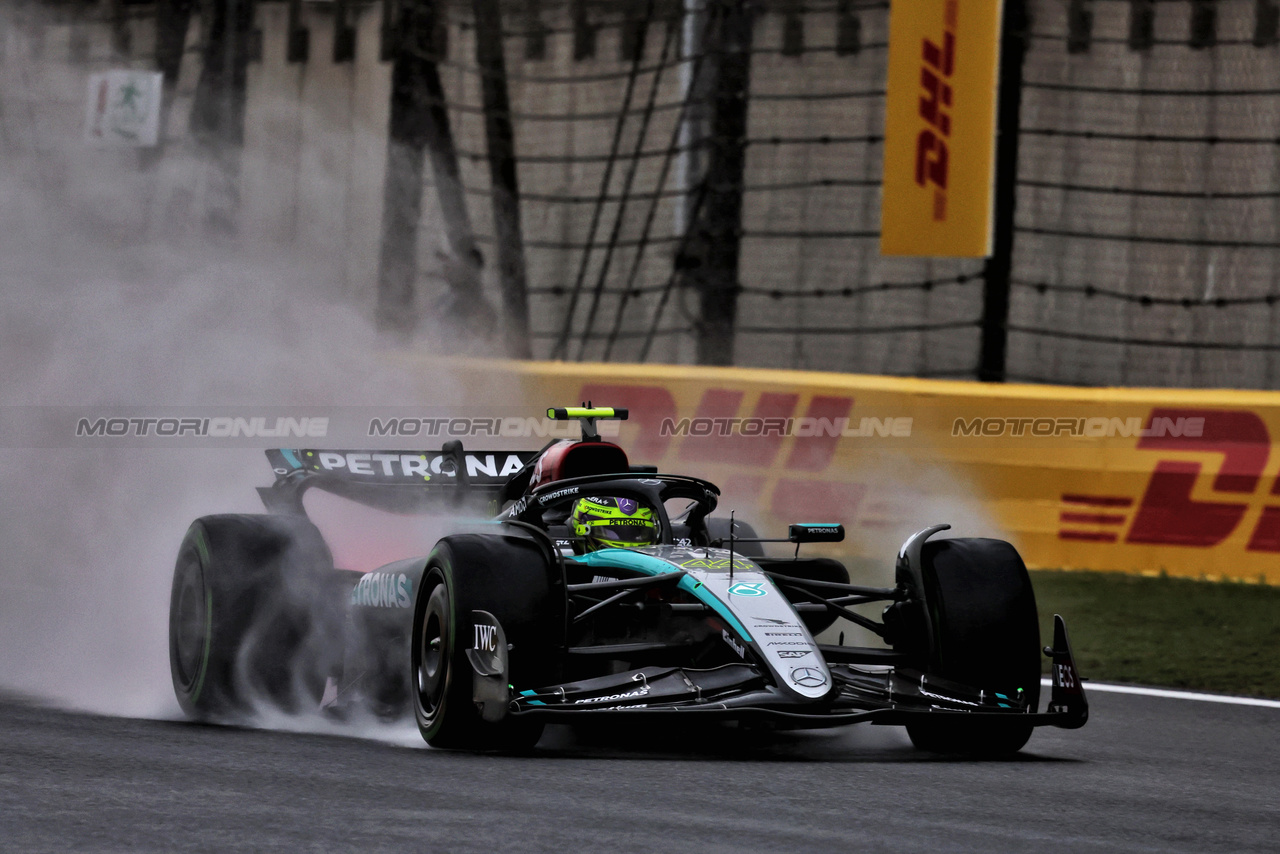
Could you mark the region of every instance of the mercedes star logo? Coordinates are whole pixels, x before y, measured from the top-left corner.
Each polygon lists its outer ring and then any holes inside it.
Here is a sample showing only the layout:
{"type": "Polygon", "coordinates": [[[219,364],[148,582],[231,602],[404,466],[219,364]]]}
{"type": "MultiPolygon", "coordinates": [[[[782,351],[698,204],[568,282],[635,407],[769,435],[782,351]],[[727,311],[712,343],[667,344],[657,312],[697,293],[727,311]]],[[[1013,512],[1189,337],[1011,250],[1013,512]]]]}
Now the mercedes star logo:
{"type": "Polygon", "coordinates": [[[800,667],[791,670],[791,679],[794,683],[803,687],[814,688],[827,684],[827,677],[821,670],[811,667],[800,667]]]}

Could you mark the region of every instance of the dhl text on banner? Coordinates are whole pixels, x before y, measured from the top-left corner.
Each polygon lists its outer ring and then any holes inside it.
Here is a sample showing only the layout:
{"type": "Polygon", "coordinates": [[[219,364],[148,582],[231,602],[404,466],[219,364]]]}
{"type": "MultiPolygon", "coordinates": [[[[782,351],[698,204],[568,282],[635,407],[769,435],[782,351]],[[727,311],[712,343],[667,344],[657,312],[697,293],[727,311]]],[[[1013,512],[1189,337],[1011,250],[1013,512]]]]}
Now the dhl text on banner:
{"type": "Polygon", "coordinates": [[[992,242],[996,96],[998,75],[1001,10],[1001,0],[908,0],[891,4],[880,251],[886,255],[984,257],[990,254],[992,242]]]}

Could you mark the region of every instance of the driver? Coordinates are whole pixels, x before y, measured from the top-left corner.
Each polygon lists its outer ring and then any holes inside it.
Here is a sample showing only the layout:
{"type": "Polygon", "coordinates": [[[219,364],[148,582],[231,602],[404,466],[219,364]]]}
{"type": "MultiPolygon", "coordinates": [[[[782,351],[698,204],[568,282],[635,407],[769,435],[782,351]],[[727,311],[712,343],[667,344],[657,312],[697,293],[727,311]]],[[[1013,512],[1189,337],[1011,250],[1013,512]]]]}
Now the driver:
{"type": "Polygon", "coordinates": [[[633,548],[651,546],[658,542],[658,528],[656,515],[652,509],[631,498],[587,497],[577,501],[569,521],[576,535],[584,538],[586,551],[590,552],[603,548],[633,548]]]}

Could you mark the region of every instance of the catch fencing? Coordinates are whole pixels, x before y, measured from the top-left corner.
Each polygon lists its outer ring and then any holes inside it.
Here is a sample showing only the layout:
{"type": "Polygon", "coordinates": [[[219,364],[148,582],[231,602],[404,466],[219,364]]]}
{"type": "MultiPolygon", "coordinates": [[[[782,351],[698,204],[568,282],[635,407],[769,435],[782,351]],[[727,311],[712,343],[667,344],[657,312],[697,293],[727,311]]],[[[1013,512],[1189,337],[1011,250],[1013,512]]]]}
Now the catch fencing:
{"type": "MultiPolygon", "coordinates": [[[[530,355],[575,360],[688,362],[731,359],[737,365],[958,378],[979,374],[987,290],[1007,287],[1007,379],[1090,385],[1277,387],[1280,382],[1277,259],[1280,248],[1280,61],[1274,0],[1028,0],[1025,27],[1008,35],[1024,43],[1012,275],[994,283],[981,260],[886,258],[877,251],[889,3],[858,0],[564,0],[316,2],[207,0],[194,4],[173,76],[164,153],[129,164],[148,171],[139,216],[151,231],[207,227],[210,209],[231,205],[240,234],[298,248],[364,306],[387,312],[388,268],[410,258],[392,306],[419,335],[443,318],[497,348],[528,333],[530,355]],[[451,152],[419,147],[417,174],[402,174],[386,138],[396,99],[395,67],[407,57],[433,66],[451,152]],[[190,169],[192,120],[209,122],[200,87],[240,98],[242,108],[214,121],[238,154],[231,167],[190,169]],[[497,192],[518,192],[517,252],[497,192]],[[494,118],[508,120],[513,147],[509,157],[495,156],[494,118]],[[243,63],[243,76],[215,74],[214,55],[243,63]],[[500,26],[500,72],[482,48],[500,26]],[[230,54],[224,51],[227,16],[242,23],[230,54]],[[394,187],[410,187],[408,214],[393,204],[394,187]],[[412,234],[397,233],[388,212],[410,217],[412,234]],[[508,106],[486,85],[501,74],[508,106]]],[[[0,155],[17,164],[37,133],[66,133],[80,115],[75,74],[110,61],[147,65],[173,53],[156,22],[180,5],[165,3],[16,3],[3,36],[0,155]],[[35,103],[58,119],[24,124],[22,110],[35,103]]],[[[86,167],[68,156],[50,183],[63,188],[86,167]]],[[[94,217],[124,215],[100,199],[94,217]]]]}

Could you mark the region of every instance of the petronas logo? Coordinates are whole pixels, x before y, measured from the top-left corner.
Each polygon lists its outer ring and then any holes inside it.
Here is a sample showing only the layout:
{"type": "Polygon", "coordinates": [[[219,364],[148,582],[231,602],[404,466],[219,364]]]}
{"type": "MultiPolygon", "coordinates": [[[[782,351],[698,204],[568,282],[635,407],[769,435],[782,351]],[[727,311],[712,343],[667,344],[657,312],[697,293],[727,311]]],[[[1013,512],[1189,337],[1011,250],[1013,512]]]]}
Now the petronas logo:
{"type": "Polygon", "coordinates": [[[729,588],[728,593],[732,595],[747,597],[762,597],[767,595],[764,582],[740,582],[733,585],[729,588]]]}

